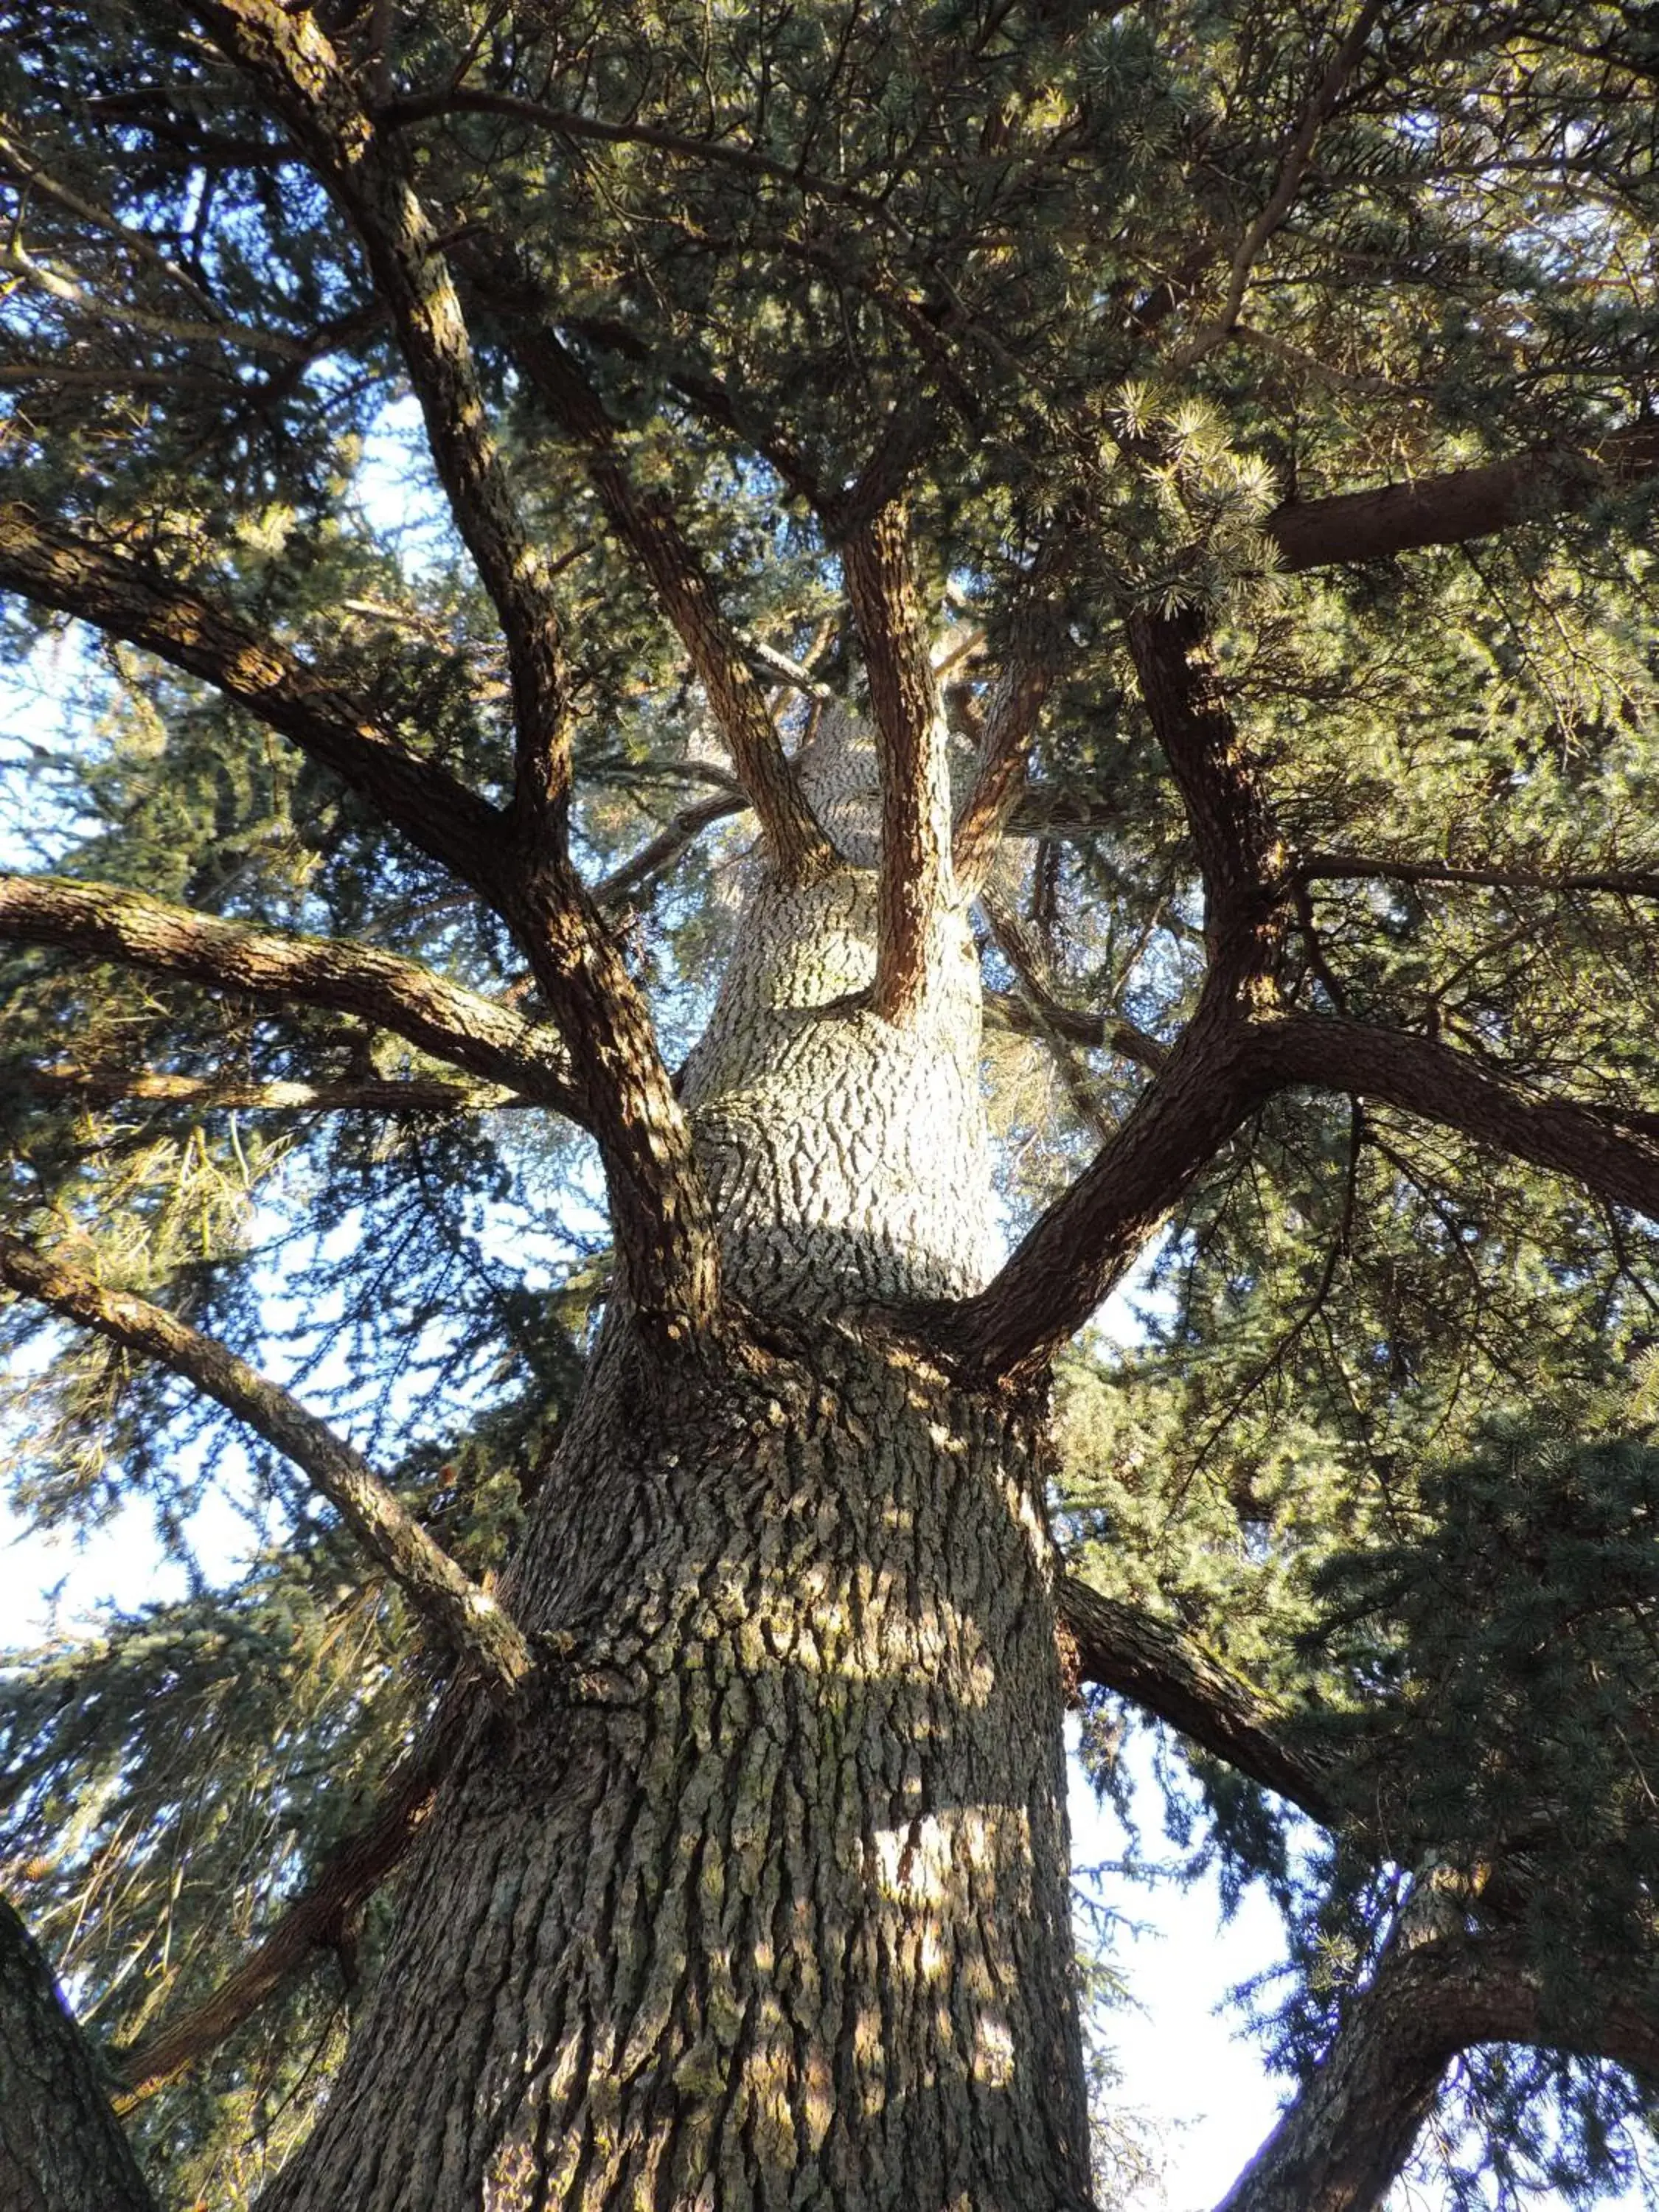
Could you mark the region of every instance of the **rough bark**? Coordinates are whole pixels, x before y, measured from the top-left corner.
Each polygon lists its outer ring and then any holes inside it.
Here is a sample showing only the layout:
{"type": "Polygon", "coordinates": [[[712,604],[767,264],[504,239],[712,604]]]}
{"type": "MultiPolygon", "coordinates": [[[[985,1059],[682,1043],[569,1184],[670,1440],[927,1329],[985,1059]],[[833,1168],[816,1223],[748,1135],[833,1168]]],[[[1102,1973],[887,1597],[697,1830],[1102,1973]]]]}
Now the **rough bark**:
{"type": "Polygon", "coordinates": [[[579,1114],[568,1055],[556,1032],[408,960],[368,947],[253,927],[204,915],[122,887],[63,878],[0,876],[0,936],[108,958],[261,998],[317,1006],[357,1016],[471,1073],[574,1116],[579,1114]]]}
{"type": "Polygon", "coordinates": [[[70,2014],[50,1966],[10,1905],[0,1898],[0,2203],[7,2212],[156,2212],[156,2206],[116,2119],[83,2037],[70,2014]]]}
{"type": "Polygon", "coordinates": [[[842,550],[848,589],[867,667],[881,773],[882,805],[878,958],[872,997],[877,1013],[902,1026],[918,1019],[935,972],[934,938],[957,898],[952,871],[952,808],[945,708],[931,664],[928,628],[919,605],[904,507],[895,500],[847,536],[842,550]]]}
{"type": "Polygon", "coordinates": [[[477,1717],[416,1844],[394,1949],[318,2134],[271,2193],[270,2210],[814,2204],[1042,2212],[1088,2203],[1086,2138],[1069,1922],[1060,1672],[1040,1491],[1040,1407],[960,1387],[866,1319],[871,1303],[968,1289],[979,1279],[989,1174],[975,1072],[978,993],[965,925],[921,1024],[896,1029],[867,1006],[875,960],[876,769],[869,732],[835,714],[801,769],[809,801],[842,856],[832,875],[800,885],[758,864],[722,998],[684,1082],[732,1285],[754,1319],[719,1372],[666,1370],[617,1312],[503,1595],[559,1665],[540,1669],[508,1716],[477,1717]]]}

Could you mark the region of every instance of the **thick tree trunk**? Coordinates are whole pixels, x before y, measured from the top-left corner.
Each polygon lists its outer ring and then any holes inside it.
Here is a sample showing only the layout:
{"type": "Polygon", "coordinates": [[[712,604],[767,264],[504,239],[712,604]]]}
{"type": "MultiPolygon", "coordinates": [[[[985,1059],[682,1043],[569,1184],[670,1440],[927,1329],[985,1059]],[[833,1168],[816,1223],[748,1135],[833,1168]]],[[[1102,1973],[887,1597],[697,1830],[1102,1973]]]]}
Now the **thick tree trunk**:
{"type": "Polygon", "coordinates": [[[155,2212],[155,2206],[114,2115],[85,2040],[66,2008],[51,1967],[10,1905],[0,1898],[0,2207],[6,2212],[155,2212]]]}
{"type": "Polygon", "coordinates": [[[920,1018],[897,1030],[860,1003],[873,973],[872,760],[854,726],[836,720],[816,749],[810,794],[849,864],[804,889],[787,889],[758,864],[720,1006],[686,1078],[732,1291],[753,1318],[718,1370],[655,1365],[615,1315],[510,1586],[514,1611],[554,1655],[513,1716],[483,1715],[417,1846],[393,1954],[317,2135],[271,2195],[285,2212],[463,2212],[463,2208],[798,2206],[1037,2212],[1087,2204],[1086,2132],[1073,1977],[1059,1684],[1035,1409],[961,1393],[859,1316],[872,1300],[961,1292],[978,1282],[990,1192],[977,1076],[977,980],[964,928],[939,946],[920,1018]]]}

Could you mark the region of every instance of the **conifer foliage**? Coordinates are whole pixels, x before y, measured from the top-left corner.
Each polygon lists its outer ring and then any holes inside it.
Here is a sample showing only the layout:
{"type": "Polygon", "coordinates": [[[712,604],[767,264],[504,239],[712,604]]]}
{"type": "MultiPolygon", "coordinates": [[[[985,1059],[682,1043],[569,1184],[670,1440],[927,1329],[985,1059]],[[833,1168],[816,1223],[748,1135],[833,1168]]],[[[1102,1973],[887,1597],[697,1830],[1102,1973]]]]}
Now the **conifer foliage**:
{"type": "Polygon", "coordinates": [[[1587,2204],[1631,2174],[1659,2075],[1659,578],[1656,572],[1659,9],[1572,0],[1158,0],[1106,10],[1065,1],[0,0],[0,570],[10,670],[0,883],[0,1320],[14,1509],[70,1532],[138,1510],[182,1592],[8,1653],[0,1692],[0,2197],[8,2207],[744,2205],[1079,2207],[1091,2185],[1054,1777],[1069,1703],[1108,1782],[1123,1725],[1165,1730],[1182,1833],[1283,1906],[1289,1964],[1255,2002],[1293,2093],[1227,2212],[1363,2212],[1418,2152],[1471,2204],[1559,2187],[1587,2204]],[[1142,1325],[1115,1349],[1091,1317],[1135,1268],[1142,1325]],[[518,1818],[574,1844],[556,1865],[507,1848],[518,1818]],[[489,1942],[460,1928],[490,1838],[489,1942]],[[394,2054],[417,2045],[434,2085],[398,2104],[394,2054]]]}

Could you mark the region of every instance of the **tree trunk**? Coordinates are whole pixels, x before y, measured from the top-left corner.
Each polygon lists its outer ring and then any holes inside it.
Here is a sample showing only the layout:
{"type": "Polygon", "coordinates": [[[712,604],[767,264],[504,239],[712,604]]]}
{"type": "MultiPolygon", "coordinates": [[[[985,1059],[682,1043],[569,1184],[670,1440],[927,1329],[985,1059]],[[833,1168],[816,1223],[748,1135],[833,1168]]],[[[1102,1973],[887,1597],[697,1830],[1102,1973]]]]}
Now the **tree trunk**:
{"type": "Polygon", "coordinates": [[[155,2205],[99,2079],[88,2046],[66,2008],[50,1966],[9,1904],[0,1897],[0,2207],[6,2212],[155,2212],[155,2205]]]}
{"type": "Polygon", "coordinates": [[[861,1006],[874,968],[873,761],[860,730],[833,713],[808,764],[808,793],[848,864],[799,890],[753,862],[740,940],[685,1085],[721,1231],[728,1290],[750,1317],[719,1364],[654,1365],[615,1313],[506,1594],[551,1657],[507,1718],[482,1713],[416,1849],[393,1951],[327,2112],[270,2200],[285,2212],[630,2206],[1050,2212],[1090,2201],[1073,1960],[1059,1680],[1042,1506],[1041,1409],[963,1393],[859,1316],[872,1301],[963,1292],[980,1281],[991,1191],[978,1082],[978,976],[963,922],[937,948],[921,1015],[899,1030],[861,1006]]]}

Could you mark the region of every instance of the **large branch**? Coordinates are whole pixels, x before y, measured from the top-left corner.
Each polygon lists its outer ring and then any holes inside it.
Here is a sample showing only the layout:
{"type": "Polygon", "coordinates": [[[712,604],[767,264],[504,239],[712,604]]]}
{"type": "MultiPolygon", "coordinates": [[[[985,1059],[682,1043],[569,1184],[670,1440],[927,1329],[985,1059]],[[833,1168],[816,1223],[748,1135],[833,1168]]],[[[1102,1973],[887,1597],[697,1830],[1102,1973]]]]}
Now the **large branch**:
{"type": "Polygon", "coordinates": [[[523,520],[489,424],[461,306],[435,229],[413,188],[412,172],[402,149],[377,132],[344,67],[310,10],[295,10],[275,0],[198,0],[195,11],[222,49],[266,95],[357,233],[380,295],[389,309],[426,428],[428,441],[456,521],[500,618],[507,650],[518,742],[517,813],[527,837],[562,836],[569,783],[568,694],[559,626],[546,566],[523,520]]]}
{"type": "Polygon", "coordinates": [[[1413,482],[1314,500],[1286,501],[1273,512],[1264,526],[1284,569],[1293,571],[1385,558],[1401,552],[1491,536],[1526,520],[1588,507],[1598,498],[1659,476],[1659,425],[1643,422],[1579,447],[1560,445],[1538,447],[1502,462],[1422,477],[1413,482]]]}
{"type": "Polygon", "coordinates": [[[361,945],[257,929],[209,917],[125,888],[63,878],[0,876],[0,937],[44,945],[180,975],[209,986],[354,1014],[494,1085],[580,1119],[568,1054],[551,1031],[411,962],[361,945]]]}
{"type": "Polygon", "coordinates": [[[389,308],[451,509],[501,618],[511,669],[517,744],[512,833],[495,873],[495,902],[514,927],[572,1054],[575,1085],[603,1157],[623,1285],[643,1328],[665,1346],[706,1339],[720,1311],[719,1257],[705,1190],[644,998],[570,863],[567,836],[570,768],[567,686],[550,574],[525,526],[489,425],[460,302],[434,229],[416,195],[403,149],[378,134],[348,74],[312,14],[267,0],[196,0],[196,13],[224,51],[269,99],[358,234],[380,295],[389,308]]]}
{"type": "Polygon", "coordinates": [[[117,2119],[84,2038],[69,2010],[51,1967],[9,1904],[0,1897],[0,2201],[9,2212],[158,2212],[117,2119]]]}
{"type": "Polygon", "coordinates": [[[852,529],[842,546],[844,572],[867,676],[877,734],[882,809],[881,852],[878,892],[878,955],[872,1005],[878,1015],[901,1027],[915,1021],[927,1000],[939,922],[955,899],[947,726],[914,574],[903,505],[893,501],[852,529]]]}
{"type": "Polygon", "coordinates": [[[492,901],[496,900],[506,832],[505,817],[444,769],[409,751],[349,696],[207,598],[119,548],[58,529],[18,502],[0,504],[0,587],[86,620],[108,634],[137,645],[224,692],[337,775],[419,848],[492,901]]]}
{"type": "Polygon", "coordinates": [[[573,357],[549,329],[520,321],[513,327],[511,349],[526,379],[555,417],[580,443],[590,477],[613,526],[647,575],[698,678],[740,781],[770,842],[776,866],[786,880],[800,882],[833,864],[834,852],[805,799],[750,662],[752,652],[726,618],[701,562],[665,496],[642,491],[633,481],[607,414],[573,357]]]}
{"type": "Polygon", "coordinates": [[[156,1360],[222,1405],[281,1452],[304,1473],[449,1650],[479,1667],[498,1692],[509,1695],[533,1663],[525,1638],[492,1597],[469,1579],[353,1449],[284,1391],[225,1347],[144,1298],[105,1288],[91,1275],[0,1231],[0,1282],[127,1350],[156,1360]]]}
{"type": "Polygon", "coordinates": [[[1206,894],[1205,931],[1212,975],[1242,1005],[1271,1004],[1273,972],[1282,939],[1287,850],[1272,818],[1220,680],[1203,613],[1189,606],[1172,614],[1138,608],[1127,620],[1127,639],[1152,728],[1181,793],[1206,894]]]}
{"type": "Polygon", "coordinates": [[[1240,1020],[1223,996],[1207,990],[1198,1011],[1117,1133],[1084,1174],[1043,1213],[996,1277],[981,1293],[927,1316],[928,1333],[963,1374],[980,1384],[1028,1379],[1038,1374],[1101,1304],[1198,1175],[1269,1095],[1274,1083],[1256,1046],[1257,1026],[1240,1020]]]}
{"type": "Polygon", "coordinates": [[[1298,882],[1372,880],[1513,890],[1554,894],[1589,893],[1642,899],[1659,899],[1659,872],[1634,870],[1547,871],[1522,866],[1465,865],[1436,860],[1409,860],[1345,852],[1318,852],[1297,856],[1293,872],[1298,882]]]}
{"type": "Polygon", "coordinates": [[[1644,1973],[1625,1961],[1595,1961],[1601,1988],[1594,2021],[1566,2023],[1553,2017],[1520,1946],[1501,1936],[1455,1935],[1413,1942],[1404,1923],[1366,1987],[1355,1996],[1324,2059],[1221,2204],[1218,2212],[1374,2212],[1406,2160],[1450,2059],[1477,2044],[1507,2041],[1565,2048],[1607,2058],[1650,2081],[1659,2080],[1659,2008],[1644,1973]]]}
{"type": "Polygon", "coordinates": [[[1334,1784],[1332,1763],[1291,1742],[1285,1712],[1184,1633],[1140,1608],[1106,1597],[1073,1576],[1064,1576],[1055,1593],[1060,1613],[1075,1644],[1079,1680],[1123,1695],[1251,1778],[1295,1804],[1324,1826],[1338,1826],[1346,1815],[1334,1784]]]}
{"type": "Polygon", "coordinates": [[[391,1778],[375,1814],[367,1825],[347,1838],[246,1960],[204,2002],[116,2057],[124,2087],[117,2108],[126,2111],[218,2047],[232,2033],[312,1964],[320,1950],[342,1948],[361,1907],[405,1857],[426,1816],[453,1744],[436,1723],[423,1743],[391,1778]]]}
{"type": "Polygon", "coordinates": [[[1296,1016],[1259,1024],[1255,1032],[1265,1070],[1273,1086],[1304,1085],[1365,1097],[1461,1132],[1484,1145],[1575,1180],[1601,1199],[1659,1219],[1659,1139],[1620,1126],[1611,1110],[1525,1090],[1516,1080],[1437,1040],[1330,1017],[1296,1016]]]}

